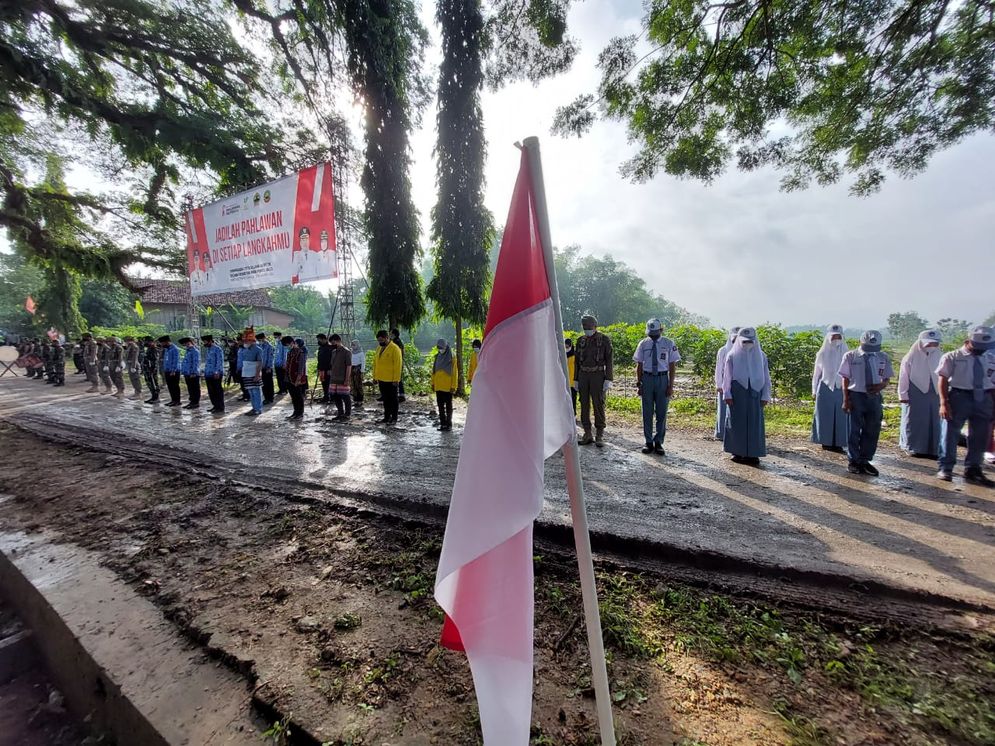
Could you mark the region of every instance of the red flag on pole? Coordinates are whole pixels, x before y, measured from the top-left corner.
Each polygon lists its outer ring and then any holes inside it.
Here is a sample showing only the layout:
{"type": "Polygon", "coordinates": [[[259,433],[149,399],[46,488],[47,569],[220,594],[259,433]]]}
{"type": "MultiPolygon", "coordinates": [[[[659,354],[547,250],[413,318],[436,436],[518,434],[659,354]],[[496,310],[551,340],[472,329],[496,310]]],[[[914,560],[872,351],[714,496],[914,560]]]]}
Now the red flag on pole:
{"type": "Polygon", "coordinates": [[[28,295],[25,302],[24,306],[26,311],[30,314],[34,315],[36,312],[36,306],[34,301],[32,297],[28,295]]]}
{"type": "Polygon", "coordinates": [[[434,593],[446,616],[442,642],[448,647],[466,651],[474,680],[485,745],[516,746],[528,744],[531,723],[534,607],[532,530],[543,503],[545,460],[576,436],[568,384],[559,358],[561,345],[537,222],[535,191],[524,150],[502,242],[456,475],[434,593]]]}

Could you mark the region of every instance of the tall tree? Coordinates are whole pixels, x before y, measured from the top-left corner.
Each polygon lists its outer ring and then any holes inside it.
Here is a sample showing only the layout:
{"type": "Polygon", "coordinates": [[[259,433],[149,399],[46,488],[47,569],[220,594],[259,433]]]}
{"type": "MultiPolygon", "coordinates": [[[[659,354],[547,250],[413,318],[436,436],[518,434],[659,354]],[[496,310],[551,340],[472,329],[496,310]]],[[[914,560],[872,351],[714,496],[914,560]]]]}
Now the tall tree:
{"type": "Polygon", "coordinates": [[[928,322],[917,313],[912,311],[903,312],[898,312],[889,314],[887,321],[889,333],[895,338],[899,340],[909,340],[916,336],[928,326],[928,322]]]}
{"type": "Polygon", "coordinates": [[[812,183],[830,184],[849,174],[853,193],[864,195],[879,189],[889,170],[908,177],[923,170],[934,153],[995,124],[995,13],[991,0],[816,0],[650,0],[642,34],[613,39],[598,58],[602,78],[597,94],[587,93],[557,113],[553,131],[580,134],[600,115],[627,122],[631,137],[641,148],[621,169],[635,181],[647,181],[659,171],[710,181],[734,158],[742,170],[770,166],[785,172],[781,188],[798,190],[812,183]]]}
{"type": "Polygon", "coordinates": [[[483,84],[484,19],[479,0],[437,0],[436,17],[440,25],[443,59],[439,70],[437,161],[438,200],[432,214],[432,237],[434,260],[434,275],[427,288],[427,295],[434,303],[438,314],[453,321],[455,326],[459,395],[465,391],[462,359],[462,322],[484,324],[487,310],[486,297],[489,285],[489,249],[494,236],[493,217],[484,204],[486,145],[479,94],[483,84]]]}
{"type": "Polygon", "coordinates": [[[255,181],[281,167],[285,156],[279,129],[270,126],[257,104],[271,87],[260,84],[257,54],[236,42],[222,5],[185,0],[161,4],[152,0],[27,0],[0,5],[0,172],[0,224],[39,257],[71,256],[70,268],[89,274],[114,275],[126,283],[124,267],[135,261],[171,267],[179,258],[167,248],[175,244],[175,198],[170,189],[184,167],[209,170],[221,189],[255,181]],[[112,196],[65,190],[55,193],[30,180],[53,147],[53,137],[66,149],[79,140],[91,146],[75,147],[74,155],[103,170],[109,181],[127,185],[112,196]],[[67,202],[95,212],[71,247],[45,227],[38,217],[52,202],[67,202]],[[120,177],[122,170],[136,175],[134,184],[120,177]],[[97,231],[98,216],[108,228],[97,231]]]}

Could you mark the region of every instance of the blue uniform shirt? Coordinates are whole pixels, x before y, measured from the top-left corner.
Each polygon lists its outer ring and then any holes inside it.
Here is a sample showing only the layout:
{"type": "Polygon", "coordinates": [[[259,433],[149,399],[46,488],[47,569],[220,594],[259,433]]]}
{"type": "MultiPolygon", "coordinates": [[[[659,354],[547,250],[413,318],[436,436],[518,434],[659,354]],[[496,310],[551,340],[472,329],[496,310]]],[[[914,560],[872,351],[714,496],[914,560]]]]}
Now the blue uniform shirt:
{"type": "Polygon", "coordinates": [[[260,349],[263,351],[263,357],[262,366],[264,370],[271,370],[274,366],[274,348],[267,340],[259,344],[260,349]]]}
{"type": "Polygon", "coordinates": [[[239,346],[237,350],[236,364],[236,368],[239,373],[241,372],[243,366],[242,365],[244,358],[244,353],[245,351],[243,346],[239,346]]]}
{"type": "Polygon", "coordinates": [[[183,358],[180,372],[185,376],[199,376],[200,372],[200,353],[197,347],[188,348],[183,358]]]}
{"type": "Polygon", "coordinates": [[[179,360],[179,350],[175,345],[171,345],[162,351],[162,369],[164,373],[175,373],[179,372],[180,363],[179,360]]]}
{"type": "Polygon", "coordinates": [[[276,343],[275,347],[274,366],[277,367],[285,367],[286,363],[287,350],[288,348],[281,343],[276,343]]]}
{"type": "Polygon", "coordinates": [[[222,375],[224,368],[224,357],[221,348],[216,345],[212,345],[206,348],[205,356],[204,375],[207,376],[222,375]]]}

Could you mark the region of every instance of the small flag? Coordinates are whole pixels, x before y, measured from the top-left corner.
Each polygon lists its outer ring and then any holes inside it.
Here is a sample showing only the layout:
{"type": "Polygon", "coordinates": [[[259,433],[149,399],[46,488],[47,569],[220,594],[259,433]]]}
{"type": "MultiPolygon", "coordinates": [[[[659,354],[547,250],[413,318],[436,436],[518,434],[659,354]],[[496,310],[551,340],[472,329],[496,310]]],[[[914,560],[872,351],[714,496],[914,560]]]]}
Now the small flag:
{"type": "Polygon", "coordinates": [[[136,299],[135,301],[134,310],[140,319],[144,319],[145,313],[144,315],[144,310],[140,300],[136,299]]]}
{"type": "Polygon", "coordinates": [[[32,297],[28,295],[25,302],[24,306],[26,311],[30,314],[34,315],[36,312],[36,306],[35,302],[32,297]]]}
{"type": "Polygon", "coordinates": [[[459,458],[434,594],[446,615],[441,641],[445,647],[466,651],[475,686],[484,741],[487,746],[523,746],[528,743],[531,723],[534,628],[533,523],[541,511],[544,489],[543,462],[576,435],[567,381],[559,358],[561,346],[536,218],[536,196],[524,151],[503,239],[459,458]]]}

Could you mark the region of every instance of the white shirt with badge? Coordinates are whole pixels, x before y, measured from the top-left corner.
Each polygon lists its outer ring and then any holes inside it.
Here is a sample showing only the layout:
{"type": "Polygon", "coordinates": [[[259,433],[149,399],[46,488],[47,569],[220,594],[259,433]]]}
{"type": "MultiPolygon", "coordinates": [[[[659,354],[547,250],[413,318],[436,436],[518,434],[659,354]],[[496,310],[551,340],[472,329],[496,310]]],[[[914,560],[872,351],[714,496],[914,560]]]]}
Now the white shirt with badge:
{"type": "Polygon", "coordinates": [[[845,352],[838,374],[849,381],[849,390],[854,392],[867,393],[867,383],[865,379],[865,356],[871,355],[871,365],[876,366],[878,381],[872,383],[879,383],[884,380],[894,378],[894,370],[889,356],[883,352],[867,353],[858,349],[845,352]]]}
{"type": "MultiPolygon", "coordinates": [[[[658,366],[657,373],[669,372],[669,366],[682,360],[676,345],[668,338],[661,336],[656,340],[658,366]]],[[[654,339],[646,337],[638,344],[633,357],[633,362],[642,363],[643,373],[653,374],[653,349],[654,339]]]]}
{"type": "MultiPolygon", "coordinates": [[[[974,390],[974,380],[975,360],[979,358],[963,346],[958,349],[947,353],[942,356],[936,371],[938,375],[947,379],[952,389],[974,390]]],[[[995,389],[995,355],[990,351],[980,355],[983,367],[983,388],[987,391],[995,389]]]]}

